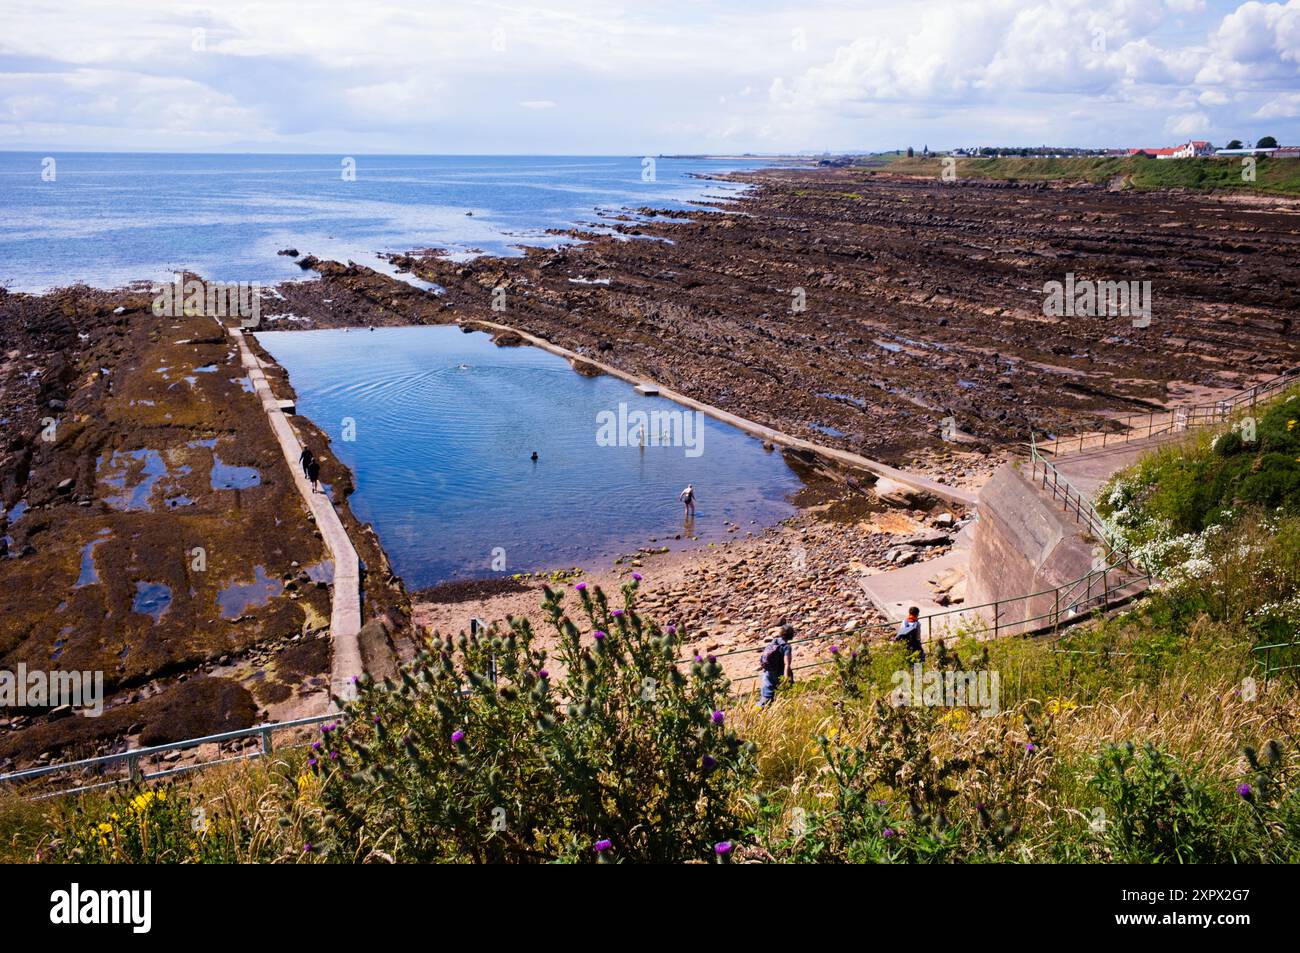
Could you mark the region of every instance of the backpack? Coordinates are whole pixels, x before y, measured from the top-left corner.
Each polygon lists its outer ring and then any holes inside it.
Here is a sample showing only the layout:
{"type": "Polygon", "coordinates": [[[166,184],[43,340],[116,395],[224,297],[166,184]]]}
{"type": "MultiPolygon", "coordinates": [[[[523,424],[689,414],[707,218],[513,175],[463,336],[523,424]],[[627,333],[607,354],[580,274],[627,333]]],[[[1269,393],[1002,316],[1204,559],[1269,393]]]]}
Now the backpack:
{"type": "Polygon", "coordinates": [[[782,675],[784,671],[784,650],[788,644],[782,638],[776,637],[764,647],[760,656],[760,667],[764,672],[776,676],[782,675]]]}

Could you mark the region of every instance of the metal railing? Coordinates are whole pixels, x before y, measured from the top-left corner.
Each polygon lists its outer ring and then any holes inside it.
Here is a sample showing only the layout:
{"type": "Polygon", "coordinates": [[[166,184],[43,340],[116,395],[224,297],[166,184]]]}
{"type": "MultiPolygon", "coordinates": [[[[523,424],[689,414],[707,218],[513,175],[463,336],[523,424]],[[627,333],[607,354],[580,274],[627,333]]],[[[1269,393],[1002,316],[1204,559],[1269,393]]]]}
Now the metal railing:
{"type": "MultiPolygon", "coordinates": [[[[1131,564],[1123,560],[1053,588],[972,606],[961,606],[919,617],[924,629],[922,642],[928,651],[939,641],[965,635],[981,640],[996,639],[1005,635],[1037,635],[1056,633],[1088,618],[1098,611],[1123,605],[1145,592],[1154,580],[1147,574],[1133,575],[1131,564]],[[1086,597],[1075,595],[1081,588],[1086,597]]],[[[791,646],[808,645],[852,638],[869,641],[875,636],[892,637],[899,623],[893,622],[872,623],[835,633],[815,634],[792,640],[791,646]]],[[[721,660],[736,656],[762,653],[762,645],[713,654],[712,659],[721,660]]],[[[828,658],[795,666],[796,671],[830,664],[828,658]]],[[[732,678],[733,685],[759,678],[761,672],[732,678]]],[[[678,663],[687,663],[694,659],[680,659],[678,663]]]]}
{"type": "Polygon", "coordinates": [[[1038,450],[1059,457],[1067,453],[1078,453],[1091,449],[1104,449],[1167,435],[1175,435],[1193,428],[1226,422],[1240,409],[1254,406],[1300,382],[1300,368],[1293,368],[1281,374],[1214,403],[1188,404],[1165,410],[1114,418],[1111,422],[1118,426],[1118,430],[1081,434],[1033,443],[1038,450]]]}
{"type": "MultiPolygon", "coordinates": [[[[925,630],[923,644],[931,648],[936,641],[962,634],[995,639],[1005,634],[1028,635],[1055,633],[1102,610],[1123,605],[1145,592],[1154,580],[1115,545],[1096,510],[1039,451],[1050,445],[1060,447],[1060,440],[1039,444],[1031,433],[1032,480],[1036,484],[1041,469],[1044,487],[1107,545],[1107,565],[1054,588],[977,605],[953,608],[921,617],[925,630]]],[[[299,729],[341,718],[338,712],[292,721],[269,723],[245,729],[75,761],[48,765],[0,775],[0,783],[23,783],[60,773],[84,772],[97,773],[119,766],[126,767],[125,776],[32,796],[39,799],[107,788],[126,782],[152,780],[226,763],[245,761],[272,754],[274,733],[299,729]],[[252,737],[261,738],[259,747],[229,756],[151,772],[143,771],[142,762],[173,752],[211,743],[221,744],[252,737]]],[[[1299,367],[1216,404],[1179,408],[1167,413],[1181,429],[1203,423],[1225,422],[1238,407],[1252,406],[1300,381],[1299,367]]],[[[856,637],[870,638],[872,630],[891,635],[898,624],[885,621],[834,633],[815,634],[792,640],[792,646],[856,637]]],[[[1266,651],[1265,675],[1300,668],[1300,663],[1272,666],[1272,651],[1300,648],[1300,641],[1255,647],[1254,652],[1266,651]]],[[[1153,421],[1161,414],[1150,414],[1145,432],[1137,436],[1111,435],[1113,443],[1145,438],[1160,432],[1153,421]]],[[[713,654],[714,659],[761,653],[762,645],[713,654]]],[[[829,658],[797,665],[795,672],[826,666],[829,658]]],[[[731,678],[732,685],[757,679],[758,673],[731,678]]],[[[678,659],[678,664],[688,664],[694,659],[678,659]]],[[[475,628],[484,627],[481,620],[474,619],[475,628]]],[[[1300,656],[1295,650],[1287,657],[1300,656]]]]}
{"type": "MultiPolygon", "coordinates": [[[[31,795],[33,799],[74,794],[101,789],[128,782],[139,782],[171,776],[221,764],[245,761],[269,755],[274,751],[274,735],[340,719],[340,713],[334,713],[282,722],[272,722],[248,728],[68,762],[57,763],[0,775],[0,783],[24,783],[58,774],[79,772],[101,776],[109,771],[125,769],[124,775],[71,788],[31,795]],[[209,744],[219,745],[256,737],[260,742],[254,749],[241,751],[230,756],[196,762],[192,764],[152,771],[144,770],[147,761],[158,760],[170,753],[209,744]]],[[[281,745],[282,749],[294,745],[281,745]]]]}
{"type": "Polygon", "coordinates": [[[1064,511],[1073,515],[1077,522],[1084,526],[1106,544],[1107,550],[1104,559],[1109,560],[1118,556],[1133,565],[1132,560],[1121,547],[1089,498],[1071,484],[1053,463],[1042,456],[1031,433],[1030,480],[1037,486],[1041,480],[1041,487],[1051,494],[1052,500],[1061,502],[1064,511]]]}

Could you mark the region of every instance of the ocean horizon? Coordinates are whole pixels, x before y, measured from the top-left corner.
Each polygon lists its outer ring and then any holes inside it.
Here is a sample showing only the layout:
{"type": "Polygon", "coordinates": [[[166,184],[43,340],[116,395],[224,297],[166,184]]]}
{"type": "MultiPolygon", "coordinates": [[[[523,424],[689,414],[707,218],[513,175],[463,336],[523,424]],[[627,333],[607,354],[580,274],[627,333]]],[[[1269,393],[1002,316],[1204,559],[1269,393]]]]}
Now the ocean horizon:
{"type": "Polygon", "coordinates": [[[343,155],[307,153],[0,152],[0,285],[12,292],[38,293],[77,283],[106,288],[171,279],[178,271],[192,271],[212,281],[272,284],[311,276],[278,251],[289,247],[325,260],[351,261],[394,274],[382,256],[434,248],[458,260],[485,254],[515,256],[527,247],[555,247],[574,240],[560,233],[574,228],[608,234],[619,216],[636,218],[635,209],[690,210],[739,195],[746,187],[699,176],[770,167],[774,160],[619,156],[501,155],[493,156],[343,155]]]}

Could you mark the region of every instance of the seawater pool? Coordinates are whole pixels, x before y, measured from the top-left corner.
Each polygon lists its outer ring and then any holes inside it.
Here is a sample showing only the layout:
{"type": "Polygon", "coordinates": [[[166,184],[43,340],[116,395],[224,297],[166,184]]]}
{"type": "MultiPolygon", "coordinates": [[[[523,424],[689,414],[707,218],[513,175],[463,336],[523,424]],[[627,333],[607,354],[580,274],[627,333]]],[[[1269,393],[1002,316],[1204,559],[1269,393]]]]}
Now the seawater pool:
{"type": "Polygon", "coordinates": [[[487,334],[442,326],[258,333],[257,339],[290,374],[299,412],[329,434],[335,454],[355,473],[356,491],[348,502],[359,519],[373,523],[397,572],[413,590],[453,579],[578,566],[602,568],[611,557],[651,544],[681,547],[693,532],[702,544],[727,538],[725,519],[748,529],[774,524],[796,512],[790,497],[803,484],[779,452],[766,451],[757,440],[732,427],[692,413],[663,398],[643,396],[621,379],[579,375],[563,358],[533,347],[497,347],[487,334]],[[675,411],[689,415],[690,429],[678,429],[675,445],[655,445],[652,431],[641,448],[636,411],[675,411]],[[697,488],[697,519],[686,528],[678,494],[688,482],[697,488]]]}

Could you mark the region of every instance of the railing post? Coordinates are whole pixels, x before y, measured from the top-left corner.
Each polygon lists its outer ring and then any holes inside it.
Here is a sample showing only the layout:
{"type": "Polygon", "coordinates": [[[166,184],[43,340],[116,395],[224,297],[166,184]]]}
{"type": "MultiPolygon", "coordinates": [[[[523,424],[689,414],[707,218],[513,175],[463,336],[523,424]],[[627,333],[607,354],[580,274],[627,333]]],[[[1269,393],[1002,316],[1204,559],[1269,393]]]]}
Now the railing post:
{"type": "Polygon", "coordinates": [[[1060,587],[1058,586],[1054,591],[1054,609],[1053,614],[1054,622],[1053,626],[1054,634],[1059,634],[1060,612],[1060,587]]]}
{"type": "Polygon", "coordinates": [[[262,728],[261,735],[261,749],[263,755],[270,755],[273,750],[273,730],[268,726],[262,728]]]}
{"type": "Polygon", "coordinates": [[[142,773],[140,768],[138,755],[127,758],[128,775],[130,781],[135,782],[142,780],[142,773]]]}
{"type": "Polygon", "coordinates": [[[999,622],[1000,610],[1000,601],[994,602],[994,635],[995,639],[998,637],[1000,621],[999,622]]]}

